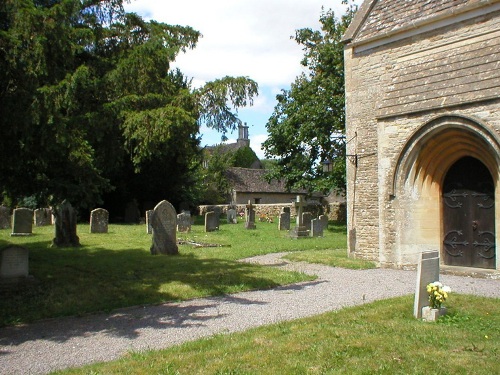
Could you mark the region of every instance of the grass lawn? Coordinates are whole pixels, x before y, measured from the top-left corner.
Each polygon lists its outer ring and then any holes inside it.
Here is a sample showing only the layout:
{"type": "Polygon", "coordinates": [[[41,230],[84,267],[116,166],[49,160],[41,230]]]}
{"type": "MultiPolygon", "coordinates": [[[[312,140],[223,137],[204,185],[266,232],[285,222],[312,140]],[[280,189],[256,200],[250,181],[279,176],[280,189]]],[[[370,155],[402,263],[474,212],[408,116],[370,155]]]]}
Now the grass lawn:
{"type": "Polygon", "coordinates": [[[133,352],[119,360],[56,373],[59,374],[214,374],[403,374],[498,374],[500,370],[500,300],[453,294],[448,301],[448,314],[436,323],[428,323],[414,319],[412,314],[413,298],[409,296],[386,300],[303,319],[261,327],[240,333],[219,335],[159,351],[133,352]]]}
{"type": "MultiPolygon", "coordinates": [[[[190,245],[179,245],[179,256],[152,256],[149,251],[152,236],[146,233],[145,225],[110,225],[108,234],[89,234],[89,225],[78,225],[78,233],[82,246],[78,248],[50,248],[54,232],[54,227],[34,227],[32,237],[10,237],[10,230],[0,230],[0,249],[10,243],[22,245],[30,249],[30,274],[35,277],[36,283],[29,288],[11,291],[5,290],[0,291],[0,325],[10,325],[47,318],[107,311],[122,307],[181,300],[205,296],[217,295],[255,289],[261,289],[313,279],[303,274],[278,270],[274,268],[237,262],[241,258],[275,252],[288,251],[314,256],[317,262],[347,266],[353,261],[346,259],[346,239],[345,226],[331,225],[323,238],[290,239],[286,232],[277,231],[277,224],[257,222],[257,230],[245,230],[242,222],[236,225],[222,225],[219,231],[205,234],[203,224],[199,221],[188,235],[179,235],[177,239],[187,239],[198,242],[225,245],[221,247],[210,247],[196,248],[190,245]]],[[[362,261],[354,261],[355,268],[373,265],[362,261]]]]}

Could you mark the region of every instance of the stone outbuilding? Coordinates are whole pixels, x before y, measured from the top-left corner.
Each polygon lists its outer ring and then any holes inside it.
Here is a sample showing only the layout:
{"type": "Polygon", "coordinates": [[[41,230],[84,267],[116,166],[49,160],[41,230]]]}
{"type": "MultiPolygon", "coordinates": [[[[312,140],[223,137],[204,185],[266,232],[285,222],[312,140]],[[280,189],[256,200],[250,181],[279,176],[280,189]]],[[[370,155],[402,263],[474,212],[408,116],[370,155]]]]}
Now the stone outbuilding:
{"type": "Polygon", "coordinates": [[[440,250],[442,264],[453,267],[500,269],[500,258],[497,253],[496,236],[500,231],[500,133],[500,0],[366,0],[360,7],[344,37],[346,102],[348,251],[351,256],[378,261],[384,266],[403,267],[416,264],[420,253],[429,250],[440,250]]]}

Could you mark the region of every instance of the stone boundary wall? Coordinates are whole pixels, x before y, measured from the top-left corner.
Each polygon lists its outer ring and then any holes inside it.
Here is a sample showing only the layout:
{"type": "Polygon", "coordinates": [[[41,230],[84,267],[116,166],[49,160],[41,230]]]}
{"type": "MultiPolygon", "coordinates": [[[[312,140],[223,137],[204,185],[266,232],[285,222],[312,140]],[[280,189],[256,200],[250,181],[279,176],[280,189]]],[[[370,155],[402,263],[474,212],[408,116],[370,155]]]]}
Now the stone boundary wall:
{"type": "MultiPolygon", "coordinates": [[[[346,204],[343,202],[334,202],[323,206],[317,205],[308,205],[305,209],[305,211],[310,212],[315,216],[319,216],[321,213],[325,213],[329,219],[335,221],[346,222],[346,204]]],[[[253,204],[256,212],[256,218],[263,215],[269,217],[277,218],[283,207],[290,207],[291,215],[295,217],[295,207],[293,207],[291,203],[285,203],[281,204],[253,204]]],[[[221,214],[225,214],[229,208],[235,208],[238,213],[245,211],[246,204],[233,205],[225,204],[223,205],[202,205],[198,206],[198,212],[201,216],[217,207],[220,209],[221,214]]]]}

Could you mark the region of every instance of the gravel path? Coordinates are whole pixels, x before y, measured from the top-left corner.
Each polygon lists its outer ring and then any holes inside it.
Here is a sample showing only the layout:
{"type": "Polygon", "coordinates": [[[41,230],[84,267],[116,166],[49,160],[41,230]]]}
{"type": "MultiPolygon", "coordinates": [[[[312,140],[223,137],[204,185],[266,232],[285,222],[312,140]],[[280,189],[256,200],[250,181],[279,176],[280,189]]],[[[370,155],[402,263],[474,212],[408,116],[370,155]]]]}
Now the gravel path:
{"type": "MultiPolygon", "coordinates": [[[[317,275],[318,280],[290,285],[270,290],[247,292],[219,297],[197,299],[183,302],[124,309],[108,314],[49,320],[23,326],[0,328],[0,374],[43,374],[54,370],[80,366],[99,361],[108,361],[118,358],[128,352],[149,349],[159,349],[219,333],[242,331],[252,327],[305,317],[350,306],[371,302],[377,300],[414,293],[417,272],[387,269],[378,269],[357,271],[303,263],[290,263],[280,258],[284,254],[270,254],[265,256],[252,258],[245,261],[261,263],[317,275]]],[[[441,280],[455,292],[475,294],[500,298],[500,280],[483,279],[446,275],[442,275],[441,280]]]]}

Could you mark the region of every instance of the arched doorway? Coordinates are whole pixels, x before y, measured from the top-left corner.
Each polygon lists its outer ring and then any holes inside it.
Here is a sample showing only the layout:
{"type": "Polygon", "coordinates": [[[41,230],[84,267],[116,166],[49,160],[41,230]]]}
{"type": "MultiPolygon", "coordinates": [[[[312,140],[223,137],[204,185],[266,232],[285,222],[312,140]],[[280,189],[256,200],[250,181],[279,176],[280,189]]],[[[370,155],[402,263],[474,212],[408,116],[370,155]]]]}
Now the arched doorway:
{"type": "Polygon", "coordinates": [[[443,261],[445,265],[485,268],[495,269],[496,263],[495,230],[495,189],[493,177],[486,166],[476,158],[467,156],[461,158],[451,166],[446,174],[442,187],[443,229],[443,261]]]}

